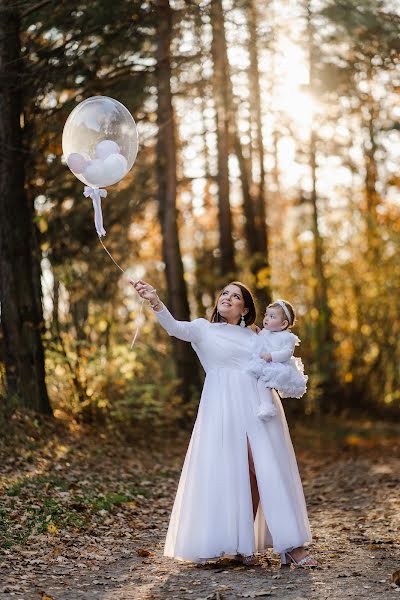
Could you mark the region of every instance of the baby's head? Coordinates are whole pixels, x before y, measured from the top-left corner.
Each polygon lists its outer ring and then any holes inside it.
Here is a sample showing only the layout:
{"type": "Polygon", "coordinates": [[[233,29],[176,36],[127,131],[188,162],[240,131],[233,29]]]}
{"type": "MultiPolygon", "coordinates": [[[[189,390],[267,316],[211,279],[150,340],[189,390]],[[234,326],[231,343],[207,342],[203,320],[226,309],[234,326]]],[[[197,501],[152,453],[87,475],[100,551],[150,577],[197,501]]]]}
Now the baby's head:
{"type": "Polygon", "coordinates": [[[283,331],[294,325],[296,315],[293,306],[287,301],[280,299],[268,305],[266,309],[263,321],[263,327],[268,330],[273,331],[283,331]]]}

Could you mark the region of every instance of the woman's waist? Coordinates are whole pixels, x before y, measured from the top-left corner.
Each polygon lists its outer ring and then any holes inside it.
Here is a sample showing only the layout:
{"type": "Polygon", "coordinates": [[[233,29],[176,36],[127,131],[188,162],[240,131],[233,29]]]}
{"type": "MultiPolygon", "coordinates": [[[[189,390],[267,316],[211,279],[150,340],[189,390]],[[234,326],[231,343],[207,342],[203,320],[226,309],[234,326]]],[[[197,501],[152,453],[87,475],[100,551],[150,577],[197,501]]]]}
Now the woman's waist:
{"type": "Polygon", "coordinates": [[[241,365],[221,366],[215,365],[217,366],[205,367],[206,375],[213,375],[217,374],[222,375],[226,374],[226,375],[238,377],[246,377],[255,378],[248,370],[247,365],[241,365]]]}

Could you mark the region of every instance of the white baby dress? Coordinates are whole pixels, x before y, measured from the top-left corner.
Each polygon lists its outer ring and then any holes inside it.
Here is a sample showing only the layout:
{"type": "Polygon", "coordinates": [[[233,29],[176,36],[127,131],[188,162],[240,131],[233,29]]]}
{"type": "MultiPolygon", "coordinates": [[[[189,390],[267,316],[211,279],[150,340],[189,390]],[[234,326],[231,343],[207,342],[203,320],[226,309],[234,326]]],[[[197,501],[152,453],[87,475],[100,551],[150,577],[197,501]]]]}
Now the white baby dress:
{"type": "MultiPolygon", "coordinates": [[[[282,397],[301,398],[306,391],[308,376],[304,374],[304,367],[300,358],[293,356],[295,346],[299,345],[300,339],[289,330],[279,331],[271,331],[263,328],[257,336],[254,345],[253,353],[247,369],[256,377],[260,379],[267,388],[276,389],[282,397]],[[263,353],[271,353],[272,360],[268,362],[259,357],[263,353]]],[[[257,415],[265,421],[277,414],[276,406],[271,402],[262,402],[257,415]]]]}

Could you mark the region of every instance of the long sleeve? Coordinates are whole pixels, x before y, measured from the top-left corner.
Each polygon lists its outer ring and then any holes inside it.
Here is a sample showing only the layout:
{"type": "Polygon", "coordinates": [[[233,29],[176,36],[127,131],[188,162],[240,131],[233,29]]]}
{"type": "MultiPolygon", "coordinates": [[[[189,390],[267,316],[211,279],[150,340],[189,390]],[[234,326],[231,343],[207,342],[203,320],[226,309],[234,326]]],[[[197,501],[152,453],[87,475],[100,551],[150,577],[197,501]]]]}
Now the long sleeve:
{"type": "Polygon", "coordinates": [[[161,325],[167,332],[171,336],[173,336],[181,340],[193,343],[198,343],[202,336],[202,332],[204,329],[204,325],[209,323],[204,319],[196,319],[192,321],[179,321],[174,318],[165,306],[161,311],[155,312],[156,317],[161,325]]]}
{"type": "Polygon", "coordinates": [[[293,355],[295,347],[299,342],[299,338],[294,334],[290,333],[289,335],[285,335],[285,339],[282,342],[282,346],[277,350],[270,352],[272,358],[272,362],[285,362],[289,360],[293,355]]]}

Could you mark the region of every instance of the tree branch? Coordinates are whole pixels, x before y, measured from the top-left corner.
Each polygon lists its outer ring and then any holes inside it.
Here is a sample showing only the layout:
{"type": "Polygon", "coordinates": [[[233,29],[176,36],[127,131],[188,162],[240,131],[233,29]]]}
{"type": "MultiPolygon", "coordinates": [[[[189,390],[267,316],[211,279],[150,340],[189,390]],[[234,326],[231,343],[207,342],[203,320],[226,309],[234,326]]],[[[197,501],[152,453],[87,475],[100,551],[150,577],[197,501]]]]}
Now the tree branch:
{"type": "Polygon", "coordinates": [[[55,0],[42,0],[25,11],[21,13],[21,18],[24,18],[28,16],[32,13],[46,5],[51,3],[55,0]]]}

